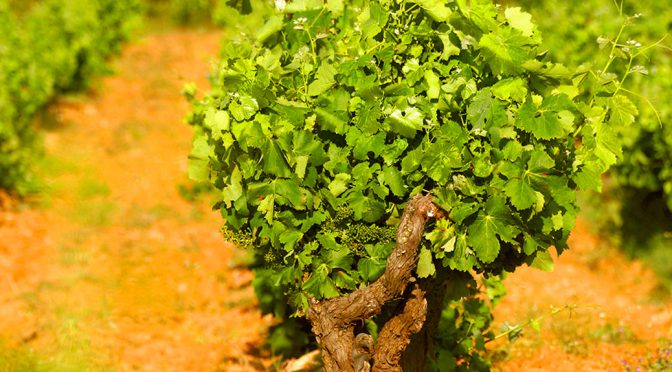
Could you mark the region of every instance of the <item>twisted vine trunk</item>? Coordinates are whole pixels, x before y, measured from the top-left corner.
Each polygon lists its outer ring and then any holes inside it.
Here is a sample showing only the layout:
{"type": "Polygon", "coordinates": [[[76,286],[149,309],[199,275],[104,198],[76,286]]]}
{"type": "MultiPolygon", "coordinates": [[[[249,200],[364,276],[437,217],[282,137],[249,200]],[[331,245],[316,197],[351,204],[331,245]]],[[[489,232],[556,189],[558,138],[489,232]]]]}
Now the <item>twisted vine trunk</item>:
{"type": "Polygon", "coordinates": [[[433,338],[438,328],[449,287],[452,284],[448,273],[442,270],[438,270],[435,278],[428,278],[421,282],[421,285],[425,286],[427,294],[427,313],[425,323],[421,331],[414,334],[400,361],[403,372],[425,372],[427,369],[427,356],[435,352],[433,338]]]}
{"type": "MultiPolygon", "coordinates": [[[[418,281],[412,275],[418,260],[418,252],[425,225],[429,218],[437,216],[440,212],[429,196],[416,195],[408,203],[402,215],[396,237],[396,245],[387,260],[386,269],[382,276],[368,286],[357,290],[346,296],[319,301],[311,298],[307,318],[311,323],[313,332],[321,348],[324,367],[327,372],[334,371],[352,372],[371,371],[402,371],[402,357],[413,337],[421,331],[427,320],[428,312],[428,300],[434,308],[438,301],[439,315],[443,297],[440,290],[442,284],[430,279],[418,281]],[[374,346],[370,335],[364,334],[354,335],[356,325],[380,313],[384,306],[394,301],[399,301],[393,315],[382,328],[374,346]],[[434,291],[440,296],[430,296],[434,291]]],[[[416,365],[410,370],[418,370],[424,364],[424,360],[405,364],[416,365]]],[[[430,311],[430,322],[439,321],[434,311],[430,311]]],[[[430,341],[425,333],[425,344],[430,341]]]]}

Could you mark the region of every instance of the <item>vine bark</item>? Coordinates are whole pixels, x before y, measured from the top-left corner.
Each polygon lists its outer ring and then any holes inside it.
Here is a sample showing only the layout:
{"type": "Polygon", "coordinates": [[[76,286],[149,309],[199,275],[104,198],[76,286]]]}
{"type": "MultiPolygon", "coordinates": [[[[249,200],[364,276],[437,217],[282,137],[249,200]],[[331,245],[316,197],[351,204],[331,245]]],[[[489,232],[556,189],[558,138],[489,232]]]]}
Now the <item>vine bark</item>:
{"type": "Polygon", "coordinates": [[[400,361],[405,350],[411,341],[413,335],[423,330],[427,315],[427,293],[429,281],[418,282],[412,275],[418,260],[418,251],[426,223],[431,218],[442,214],[429,195],[415,195],[408,203],[402,215],[396,237],[396,245],[388,258],[385,272],[375,281],[368,286],[357,290],[346,296],[317,301],[311,298],[307,318],[311,323],[313,332],[320,346],[325,370],[350,372],[373,371],[402,371],[400,361]],[[367,351],[362,342],[367,337],[358,335],[356,340],[354,333],[357,324],[380,313],[385,305],[400,300],[395,313],[382,328],[377,341],[372,350],[367,351]],[[411,290],[406,289],[412,284],[411,290]]]}

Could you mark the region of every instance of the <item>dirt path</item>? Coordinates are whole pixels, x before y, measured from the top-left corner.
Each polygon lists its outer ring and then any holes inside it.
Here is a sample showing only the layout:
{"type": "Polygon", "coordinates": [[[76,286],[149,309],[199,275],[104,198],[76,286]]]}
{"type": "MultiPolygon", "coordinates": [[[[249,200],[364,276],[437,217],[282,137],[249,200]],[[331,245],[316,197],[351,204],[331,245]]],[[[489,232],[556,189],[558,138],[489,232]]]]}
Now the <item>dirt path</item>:
{"type": "MultiPolygon", "coordinates": [[[[195,81],[200,87],[208,87],[205,75],[210,57],[217,54],[220,35],[214,32],[176,31],[148,37],[127,47],[115,67],[115,76],[102,79],[95,94],[58,103],[53,109],[57,124],[46,136],[46,156],[39,168],[48,187],[38,205],[13,212],[0,212],[0,371],[247,371],[268,369],[271,358],[258,350],[272,319],[262,316],[256,308],[248,271],[240,268],[243,254],[223,242],[218,230],[222,220],[208,208],[208,201],[188,202],[179,194],[177,186],[187,184],[185,176],[192,129],[180,122],[190,107],[178,93],[184,82],[195,81]]],[[[622,360],[636,368],[637,358],[656,351],[658,337],[672,338],[672,306],[652,303],[649,297],[656,278],[639,264],[627,262],[616,250],[602,247],[581,223],[570,240],[573,248],[557,261],[554,274],[522,267],[507,279],[508,294],[496,309],[496,323],[523,321],[547,312],[551,305],[591,305],[573,313],[557,315],[543,322],[540,334],[528,329],[518,342],[492,345],[492,350],[506,358],[495,366],[502,370],[582,371],[623,369],[622,360]]]]}
{"type": "Polygon", "coordinates": [[[670,350],[672,335],[672,304],[669,299],[656,298],[655,293],[658,282],[654,274],[639,262],[626,260],[618,250],[605,244],[590,233],[585,221],[580,220],[569,240],[571,249],[555,260],[555,272],[547,273],[523,266],[506,279],[507,294],[495,310],[496,324],[522,322],[549,312],[553,306],[557,308],[569,305],[578,305],[574,311],[557,314],[541,322],[541,333],[528,328],[521,339],[512,344],[505,342],[491,349],[504,353],[507,358],[496,366],[505,371],[647,371],[655,367],[654,362],[661,359],[660,368],[655,370],[672,371],[672,356],[670,350]]]}
{"type": "Polygon", "coordinates": [[[84,371],[94,370],[149,371],[250,371],[270,359],[248,355],[249,345],[260,345],[271,319],[262,317],[256,307],[248,271],[236,268],[243,255],[224,243],[220,234],[221,218],[208,209],[208,201],[189,203],[180,196],[177,185],[188,184],[185,176],[192,132],[181,120],[190,107],[178,93],[184,83],[194,81],[203,88],[208,86],[204,72],[209,71],[209,60],[218,53],[221,34],[181,31],[150,36],[126,48],[121,58],[115,64],[115,75],[102,80],[92,96],[60,102],[52,110],[58,124],[46,136],[46,159],[39,167],[48,187],[39,207],[0,216],[0,370],[31,370],[84,371]]]}

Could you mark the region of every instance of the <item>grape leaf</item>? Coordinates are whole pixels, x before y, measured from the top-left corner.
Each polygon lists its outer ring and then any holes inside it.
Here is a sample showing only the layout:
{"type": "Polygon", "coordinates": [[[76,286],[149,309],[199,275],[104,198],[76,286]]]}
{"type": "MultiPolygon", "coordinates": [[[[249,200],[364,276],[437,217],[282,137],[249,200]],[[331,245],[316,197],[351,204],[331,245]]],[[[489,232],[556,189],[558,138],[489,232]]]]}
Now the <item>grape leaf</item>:
{"type": "Polygon", "coordinates": [[[512,27],[520,31],[524,36],[528,37],[532,37],[535,27],[535,26],[532,22],[532,17],[529,13],[522,11],[520,7],[513,7],[505,9],[505,16],[509,24],[512,27]]]}
{"type": "Polygon", "coordinates": [[[249,120],[259,109],[259,105],[256,99],[248,96],[241,96],[239,102],[235,101],[230,103],[229,109],[232,116],[238,121],[249,120]]]}
{"type": "Polygon", "coordinates": [[[307,95],[313,96],[317,96],[327,91],[336,83],[335,76],[337,74],[337,70],[333,66],[329,64],[323,64],[317,69],[316,78],[308,87],[307,95]]]}
{"type": "Polygon", "coordinates": [[[420,5],[434,20],[438,21],[447,22],[450,18],[452,11],[446,7],[443,1],[439,0],[411,0],[411,2],[420,5]]]}
{"type": "Polygon", "coordinates": [[[496,18],[497,10],[493,3],[489,0],[457,0],[458,7],[464,16],[476,24],[482,31],[486,32],[496,27],[496,18]]]}
{"type": "Polygon", "coordinates": [[[502,100],[507,101],[511,99],[517,102],[522,102],[525,100],[528,91],[524,80],[520,78],[510,78],[501,80],[495,84],[492,89],[494,96],[502,100]]]}
{"type": "Polygon", "coordinates": [[[229,130],[230,124],[230,117],[228,111],[218,110],[213,109],[215,108],[211,108],[206,111],[206,114],[204,120],[204,125],[211,130],[214,139],[221,139],[224,133],[229,130]]]}
{"type": "Polygon", "coordinates": [[[426,70],[424,76],[426,82],[428,86],[427,93],[427,97],[431,99],[435,99],[439,97],[441,91],[440,86],[440,81],[438,76],[431,70],[426,70]]]}
{"type": "Polygon", "coordinates": [[[258,42],[262,43],[268,39],[271,36],[282,29],[283,25],[283,17],[279,15],[275,15],[270,17],[268,21],[260,28],[257,31],[255,35],[258,42]]]}
{"type": "Polygon", "coordinates": [[[537,251],[533,257],[530,266],[547,272],[551,272],[554,270],[554,266],[552,258],[550,254],[546,251],[537,251]]]}
{"type": "Polygon", "coordinates": [[[474,222],[468,227],[468,238],[469,244],[475,251],[480,261],[484,263],[489,263],[494,262],[500,251],[500,243],[496,235],[496,230],[493,220],[492,222],[493,217],[481,211],[474,222]]]}
{"type": "Polygon", "coordinates": [[[358,261],[357,268],[362,277],[365,281],[370,282],[374,281],[384,273],[386,266],[386,260],[382,258],[373,257],[375,258],[363,258],[358,261]]]}
{"type": "Polygon", "coordinates": [[[387,120],[391,125],[392,130],[406,137],[412,138],[418,130],[422,128],[424,117],[421,111],[416,108],[411,107],[402,111],[398,109],[392,112],[387,120]]]}
{"type": "Polygon", "coordinates": [[[382,172],[379,174],[378,179],[380,183],[388,186],[394,195],[399,196],[404,196],[406,193],[406,188],[401,173],[398,169],[394,167],[384,166],[382,172]]]}
{"type": "Polygon", "coordinates": [[[338,196],[346,190],[347,190],[349,182],[351,177],[350,174],[344,173],[338,173],[328,187],[329,191],[335,196],[338,196]]]}
{"type": "Polygon", "coordinates": [[[617,94],[610,98],[610,109],[611,107],[609,123],[616,126],[620,126],[632,124],[639,112],[638,112],[637,108],[628,97],[621,94],[617,94]]]}
{"type": "Polygon", "coordinates": [[[354,211],[354,216],[355,220],[362,220],[371,223],[375,222],[382,217],[385,212],[385,204],[374,197],[364,195],[360,193],[353,193],[348,199],[351,207],[354,211]]]}
{"type": "Polygon", "coordinates": [[[188,174],[190,179],[199,182],[208,181],[210,173],[209,164],[209,158],[214,155],[214,150],[208,143],[206,136],[197,135],[193,140],[192,147],[189,157],[188,168],[188,174]]]}
{"type": "Polygon", "coordinates": [[[510,198],[511,202],[517,209],[522,210],[530,208],[536,202],[536,193],[529,182],[527,178],[522,179],[514,179],[507,181],[504,191],[506,195],[510,198]]]}
{"type": "Polygon", "coordinates": [[[357,127],[365,134],[374,134],[380,130],[381,124],[377,121],[382,115],[379,105],[374,102],[365,102],[359,106],[356,112],[355,121],[357,127]]]}
{"type": "Polygon", "coordinates": [[[275,141],[266,141],[263,150],[266,155],[262,160],[262,167],[265,172],[280,177],[291,177],[292,172],[284,157],[282,152],[275,141]]]}
{"type": "Polygon", "coordinates": [[[486,88],[478,92],[467,109],[467,117],[474,127],[475,128],[480,128],[487,129],[492,126],[500,126],[506,123],[507,119],[503,104],[497,99],[493,97],[490,89],[486,88]]]}
{"type": "Polygon", "coordinates": [[[476,263],[476,256],[469,249],[467,243],[467,234],[461,234],[457,236],[455,243],[455,248],[452,257],[444,259],[444,266],[448,265],[452,270],[465,271],[469,271],[476,263]]]}
{"type": "Polygon", "coordinates": [[[312,274],[303,284],[303,289],[317,298],[321,299],[335,297],[339,295],[339,292],[335,284],[332,279],[328,277],[328,269],[325,263],[314,270],[312,274]]]}
{"type": "Polygon", "coordinates": [[[419,258],[417,266],[417,273],[419,278],[426,278],[435,274],[436,270],[434,265],[431,251],[423,247],[420,251],[419,258]]]}
{"type": "Polygon", "coordinates": [[[557,113],[550,111],[538,110],[532,102],[528,99],[521,107],[518,111],[518,116],[515,123],[520,128],[531,133],[538,138],[543,139],[551,139],[561,137],[564,133],[563,128],[558,118],[557,113]]]}
{"type": "Polygon", "coordinates": [[[502,28],[494,32],[489,33],[485,35],[480,39],[478,44],[485,58],[495,74],[510,75],[521,71],[523,63],[529,58],[529,48],[526,47],[531,43],[531,40],[521,35],[518,31],[511,28],[502,28]]]}
{"type": "Polygon", "coordinates": [[[599,175],[602,173],[599,168],[594,165],[590,164],[585,164],[581,169],[581,170],[574,175],[573,179],[581,189],[586,190],[590,190],[601,191],[602,185],[601,179],[599,175]]]}

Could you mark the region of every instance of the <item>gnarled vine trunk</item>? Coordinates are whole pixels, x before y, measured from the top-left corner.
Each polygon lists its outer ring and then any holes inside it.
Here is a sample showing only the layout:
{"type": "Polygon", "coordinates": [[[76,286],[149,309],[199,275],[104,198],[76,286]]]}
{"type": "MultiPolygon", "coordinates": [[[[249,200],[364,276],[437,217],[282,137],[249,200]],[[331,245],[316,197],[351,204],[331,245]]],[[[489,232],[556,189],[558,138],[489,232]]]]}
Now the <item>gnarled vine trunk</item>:
{"type": "Polygon", "coordinates": [[[431,327],[435,328],[441,310],[445,285],[440,280],[430,279],[417,280],[412,275],[418,260],[418,252],[425,225],[429,218],[437,216],[440,212],[429,196],[416,195],[408,203],[402,215],[396,238],[396,245],[387,260],[386,269],[382,276],[368,286],[357,290],[346,296],[319,301],[312,298],[307,316],[311,323],[313,332],[321,348],[325,371],[359,372],[364,371],[402,371],[402,358],[405,371],[424,368],[424,361],[431,344],[431,329],[424,324],[429,320],[431,327]],[[398,300],[393,316],[383,325],[374,346],[370,335],[364,334],[354,335],[357,324],[380,313],[384,306],[398,300]],[[412,355],[404,352],[415,337],[423,352],[422,356],[415,355],[419,350],[414,349],[412,355]]]}
{"type": "Polygon", "coordinates": [[[422,330],[412,336],[409,344],[402,357],[401,365],[403,372],[425,372],[427,369],[427,357],[435,351],[433,339],[436,333],[444,306],[449,285],[451,285],[449,274],[442,270],[438,270],[436,276],[421,280],[421,285],[426,286],[427,300],[427,313],[425,322],[422,330]]]}

